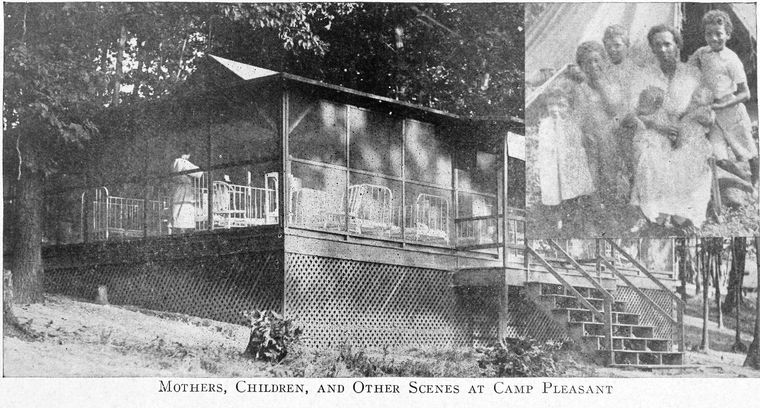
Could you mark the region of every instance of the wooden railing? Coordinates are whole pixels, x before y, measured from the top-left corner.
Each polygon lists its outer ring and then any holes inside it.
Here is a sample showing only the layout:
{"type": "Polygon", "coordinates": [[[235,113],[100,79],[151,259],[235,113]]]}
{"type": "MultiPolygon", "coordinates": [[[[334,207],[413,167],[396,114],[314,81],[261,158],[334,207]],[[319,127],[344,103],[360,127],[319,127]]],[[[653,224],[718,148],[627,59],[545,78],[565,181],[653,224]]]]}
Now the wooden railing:
{"type": "Polygon", "coordinates": [[[562,276],[552,265],[528,245],[525,245],[525,250],[526,258],[532,256],[542,264],[565,288],[568,293],[570,293],[582,304],[604,323],[604,333],[606,348],[608,354],[608,361],[614,361],[613,340],[613,324],[612,317],[614,301],[613,297],[600,283],[584,270],[582,266],[575,261],[572,257],[553,240],[547,240],[586,280],[588,280],[595,289],[600,292],[603,298],[603,310],[599,311],[568,282],[562,276]]]}
{"type": "Polygon", "coordinates": [[[613,331],[613,320],[612,316],[614,301],[614,297],[597,280],[584,270],[582,266],[555,241],[549,238],[548,242],[553,247],[570,263],[577,272],[593,285],[596,290],[602,294],[603,298],[604,329],[605,343],[607,347],[608,361],[614,362],[613,331]]]}
{"type": "Polygon", "coordinates": [[[523,214],[524,210],[513,208],[508,208],[506,223],[504,221],[504,214],[497,214],[456,218],[454,222],[456,227],[456,248],[462,250],[474,250],[500,248],[504,247],[506,242],[507,248],[521,251],[524,247],[524,236],[526,219],[523,214]]]}
{"type": "Polygon", "coordinates": [[[610,245],[630,262],[646,277],[667,294],[670,300],[676,304],[676,318],[674,319],[671,314],[665,311],[615,267],[604,257],[600,254],[600,260],[618,277],[622,280],[648,304],[659,314],[676,326],[676,340],[679,352],[685,351],[684,314],[685,306],[685,302],[676,295],[646,268],[618,245],[611,238],[604,238],[610,245]]]}

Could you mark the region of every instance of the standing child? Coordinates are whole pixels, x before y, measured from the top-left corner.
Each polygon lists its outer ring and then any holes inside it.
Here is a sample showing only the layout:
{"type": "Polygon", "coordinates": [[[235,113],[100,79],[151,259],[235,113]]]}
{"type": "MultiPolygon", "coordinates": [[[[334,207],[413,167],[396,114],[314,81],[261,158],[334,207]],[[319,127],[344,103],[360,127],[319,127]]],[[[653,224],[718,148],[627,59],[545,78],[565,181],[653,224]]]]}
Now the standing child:
{"type": "Polygon", "coordinates": [[[580,205],[576,201],[583,196],[592,194],[595,190],[586,152],[582,144],[582,134],[580,128],[570,115],[570,101],[567,93],[560,89],[556,88],[548,90],[545,96],[545,104],[548,117],[543,118],[540,122],[538,134],[539,138],[538,159],[542,204],[556,208],[561,213],[557,219],[557,228],[561,230],[563,221],[571,207],[580,205]]]}
{"type": "Polygon", "coordinates": [[[744,104],[750,96],[743,64],[735,52],[726,47],[726,42],[731,38],[733,27],[730,17],[724,11],[712,10],[703,16],[702,22],[707,46],[700,48],[688,59],[701,70],[705,85],[712,91],[715,98],[712,107],[716,114],[716,120],[709,133],[710,139],[718,165],[729,170],[737,167],[730,161],[729,150],[732,151],[737,161],[748,161],[751,173],[751,180],[756,189],[758,184],[758,150],[753,138],[750,119],[744,104]]]}

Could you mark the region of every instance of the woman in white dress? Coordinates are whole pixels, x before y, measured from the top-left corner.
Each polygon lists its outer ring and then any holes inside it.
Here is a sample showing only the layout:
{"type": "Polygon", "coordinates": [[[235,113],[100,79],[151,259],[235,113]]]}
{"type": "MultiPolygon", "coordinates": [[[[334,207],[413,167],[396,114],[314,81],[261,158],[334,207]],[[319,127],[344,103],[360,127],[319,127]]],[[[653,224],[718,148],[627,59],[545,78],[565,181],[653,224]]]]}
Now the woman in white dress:
{"type": "Polygon", "coordinates": [[[640,85],[662,89],[665,95],[661,108],[664,115],[673,119],[668,123],[657,121],[646,122],[636,133],[634,143],[640,153],[638,160],[631,197],[631,204],[640,208],[644,217],[632,228],[632,232],[637,232],[649,222],[656,222],[667,227],[672,222],[687,232],[692,232],[704,222],[709,199],[712,174],[708,162],[710,151],[700,123],[705,121],[687,114],[696,107],[692,101],[701,85],[701,73],[694,67],[680,62],[679,55],[681,44],[680,35],[675,29],[665,26],[655,26],[650,30],[648,41],[660,65],[642,71],[638,80],[640,85]]]}
{"type": "MultiPolygon", "coordinates": [[[[193,179],[197,179],[202,176],[202,172],[195,172],[191,173],[178,175],[173,177],[172,212],[172,233],[181,233],[191,231],[195,229],[195,193],[193,187],[193,179]]],[[[182,154],[179,158],[175,159],[172,166],[172,172],[176,173],[199,169],[199,168],[189,161],[190,154],[182,154]]]]}

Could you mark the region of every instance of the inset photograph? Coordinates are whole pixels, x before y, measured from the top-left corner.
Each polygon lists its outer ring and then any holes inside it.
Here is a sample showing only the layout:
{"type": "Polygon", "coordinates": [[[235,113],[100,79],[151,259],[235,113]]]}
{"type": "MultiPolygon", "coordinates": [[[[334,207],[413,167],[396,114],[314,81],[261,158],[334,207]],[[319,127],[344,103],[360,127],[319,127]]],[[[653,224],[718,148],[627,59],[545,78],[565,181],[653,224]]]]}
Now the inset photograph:
{"type": "Polygon", "coordinates": [[[753,235],[759,230],[758,199],[758,130],[757,109],[756,13],[755,4],[661,3],[564,3],[544,4],[526,4],[526,68],[527,204],[529,237],[649,236],[653,237],[753,235]]]}
{"type": "MultiPolygon", "coordinates": [[[[488,367],[500,366],[498,307],[500,287],[458,287],[453,273],[520,263],[524,234],[524,9],[521,3],[418,4],[368,3],[9,3],[5,7],[3,175],[4,223],[4,316],[3,375],[11,377],[414,377],[470,377],[498,375],[498,368],[480,368],[476,347],[490,347],[488,367]]],[[[538,366],[530,375],[552,375],[538,366]]],[[[549,362],[553,348],[540,357],[549,362]]]]}

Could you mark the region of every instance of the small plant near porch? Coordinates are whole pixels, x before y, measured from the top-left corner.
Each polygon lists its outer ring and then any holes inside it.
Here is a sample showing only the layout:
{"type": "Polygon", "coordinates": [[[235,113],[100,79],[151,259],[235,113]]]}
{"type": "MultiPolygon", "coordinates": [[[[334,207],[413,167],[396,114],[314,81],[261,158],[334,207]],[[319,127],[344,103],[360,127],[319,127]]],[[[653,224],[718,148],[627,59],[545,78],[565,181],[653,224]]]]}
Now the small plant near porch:
{"type": "Polygon", "coordinates": [[[270,310],[260,311],[243,312],[243,315],[250,320],[251,332],[247,346],[244,354],[251,356],[257,360],[262,360],[272,362],[279,362],[284,359],[293,344],[297,342],[302,332],[301,328],[296,326],[291,319],[285,319],[282,315],[270,310]]]}
{"type": "Polygon", "coordinates": [[[549,377],[561,374],[562,368],[557,364],[558,352],[562,350],[563,342],[548,341],[543,343],[530,338],[516,338],[506,340],[502,346],[482,349],[483,355],[477,362],[484,376],[491,377],[549,377]]]}

